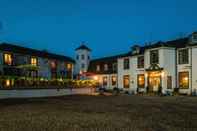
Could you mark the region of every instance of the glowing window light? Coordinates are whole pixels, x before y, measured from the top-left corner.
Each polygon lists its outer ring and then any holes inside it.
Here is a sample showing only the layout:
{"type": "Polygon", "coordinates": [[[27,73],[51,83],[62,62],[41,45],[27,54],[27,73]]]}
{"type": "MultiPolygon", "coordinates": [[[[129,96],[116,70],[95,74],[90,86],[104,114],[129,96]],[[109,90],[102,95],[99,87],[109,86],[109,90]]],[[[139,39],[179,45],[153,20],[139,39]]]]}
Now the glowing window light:
{"type": "Polygon", "coordinates": [[[72,68],[72,64],[68,63],[67,66],[67,70],[71,70],[72,68]]]}
{"type": "Polygon", "coordinates": [[[33,66],[37,66],[37,58],[33,57],[31,59],[31,65],[33,66]]]}
{"type": "Polygon", "coordinates": [[[11,65],[12,63],[12,58],[11,54],[6,54],[8,53],[4,54],[4,63],[8,65],[11,65]]]}

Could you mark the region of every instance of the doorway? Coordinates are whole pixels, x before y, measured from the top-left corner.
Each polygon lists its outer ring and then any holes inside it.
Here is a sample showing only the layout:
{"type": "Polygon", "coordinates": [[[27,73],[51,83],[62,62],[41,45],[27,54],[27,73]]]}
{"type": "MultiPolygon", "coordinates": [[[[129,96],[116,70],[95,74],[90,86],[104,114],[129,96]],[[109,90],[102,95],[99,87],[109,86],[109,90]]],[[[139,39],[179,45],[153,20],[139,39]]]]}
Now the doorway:
{"type": "Polygon", "coordinates": [[[161,72],[156,71],[154,72],[149,72],[148,75],[148,91],[153,92],[158,92],[161,86],[161,72]]]}

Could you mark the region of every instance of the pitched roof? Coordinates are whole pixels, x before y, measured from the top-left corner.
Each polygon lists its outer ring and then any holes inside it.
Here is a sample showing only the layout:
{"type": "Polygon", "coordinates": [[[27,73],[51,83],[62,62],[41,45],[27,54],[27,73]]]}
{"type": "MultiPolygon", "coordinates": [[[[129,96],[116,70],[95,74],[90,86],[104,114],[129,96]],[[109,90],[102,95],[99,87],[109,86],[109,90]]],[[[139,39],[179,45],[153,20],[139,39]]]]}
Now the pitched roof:
{"type": "Polygon", "coordinates": [[[155,48],[160,47],[168,47],[181,48],[186,47],[189,43],[189,38],[187,37],[185,38],[184,38],[168,41],[164,42],[160,41],[155,43],[151,45],[144,46],[145,49],[155,48]]]}
{"type": "Polygon", "coordinates": [[[92,50],[85,45],[83,44],[81,45],[77,48],[74,50],[86,50],[90,51],[92,50]]]}
{"type": "Polygon", "coordinates": [[[6,51],[16,53],[29,55],[41,57],[45,58],[54,59],[60,60],[63,61],[68,61],[74,63],[76,62],[70,57],[65,56],[52,53],[44,51],[42,51],[34,49],[29,48],[16,45],[6,43],[2,43],[1,45],[0,43],[0,51],[6,51]]]}
{"type": "Polygon", "coordinates": [[[120,57],[126,54],[118,54],[120,55],[109,56],[95,59],[94,59],[89,62],[102,62],[112,60],[110,61],[116,60],[120,57]]]}

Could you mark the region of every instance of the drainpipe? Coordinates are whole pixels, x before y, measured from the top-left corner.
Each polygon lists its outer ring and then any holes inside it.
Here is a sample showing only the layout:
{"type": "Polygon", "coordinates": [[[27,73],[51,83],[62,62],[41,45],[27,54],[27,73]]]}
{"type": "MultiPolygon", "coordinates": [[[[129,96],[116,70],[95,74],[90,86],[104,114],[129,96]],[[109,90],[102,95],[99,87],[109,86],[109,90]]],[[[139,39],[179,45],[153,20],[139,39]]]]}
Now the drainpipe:
{"type": "Polygon", "coordinates": [[[191,49],[190,47],[191,51],[190,50],[191,55],[190,53],[191,59],[190,58],[191,66],[191,71],[190,75],[191,81],[191,95],[192,93],[192,84],[193,86],[192,82],[193,83],[192,79],[193,81],[192,76],[193,72],[192,74],[192,66],[193,68],[192,64],[193,66],[192,61],[192,47],[191,49]]]}
{"type": "Polygon", "coordinates": [[[177,48],[175,48],[175,88],[178,88],[178,79],[177,74],[178,76],[178,72],[177,65],[178,67],[177,62],[177,48]]]}

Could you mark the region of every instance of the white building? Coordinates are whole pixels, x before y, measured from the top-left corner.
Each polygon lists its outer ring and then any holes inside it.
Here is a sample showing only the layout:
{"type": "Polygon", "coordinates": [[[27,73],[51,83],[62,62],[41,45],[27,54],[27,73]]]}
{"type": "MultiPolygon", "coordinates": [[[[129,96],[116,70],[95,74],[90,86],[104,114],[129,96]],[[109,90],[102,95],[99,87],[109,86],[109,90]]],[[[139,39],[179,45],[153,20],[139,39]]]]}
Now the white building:
{"type": "Polygon", "coordinates": [[[112,89],[117,86],[119,89],[135,93],[159,92],[165,94],[170,93],[174,91],[184,94],[188,94],[197,93],[197,59],[194,57],[197,57],[197,34],[195,31],[190,37],[184,38],[171,41],[163,42],[157,42],[157,43],[142,47],[137,45],[133,46],[131,50],[127,53],[115,56],[91,60],[88,69],[88,73],[92,73],[92,77],[100,82],[100,85],[108,89],[112,89]]]}

